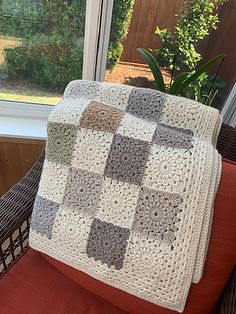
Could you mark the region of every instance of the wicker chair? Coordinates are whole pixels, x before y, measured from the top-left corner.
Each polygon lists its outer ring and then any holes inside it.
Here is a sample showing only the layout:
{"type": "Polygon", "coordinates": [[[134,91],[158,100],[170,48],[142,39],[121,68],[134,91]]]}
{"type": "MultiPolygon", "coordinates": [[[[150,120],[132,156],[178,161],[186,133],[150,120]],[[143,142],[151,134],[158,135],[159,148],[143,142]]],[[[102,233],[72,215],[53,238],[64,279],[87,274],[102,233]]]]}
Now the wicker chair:
{"type": "MultiPolygon", "coordinates": [[[[0,279],[20,257],[28,247],[28,239],[30,223],[30,219],[34,202],[37,192],[43,164],[44,160],[44,152],[42,152],[38,159],[29,172],[9,191],[0,198],[0,279]]],[[[215,314],[232,314],[236,313],[236,270],[235,268],[222,294],[215,312],[215,314]]],[[[233,161],[236,161],[236,129],[223,124],[219,136],[217,146],[219,153],[224,157],[233,161]]]]}

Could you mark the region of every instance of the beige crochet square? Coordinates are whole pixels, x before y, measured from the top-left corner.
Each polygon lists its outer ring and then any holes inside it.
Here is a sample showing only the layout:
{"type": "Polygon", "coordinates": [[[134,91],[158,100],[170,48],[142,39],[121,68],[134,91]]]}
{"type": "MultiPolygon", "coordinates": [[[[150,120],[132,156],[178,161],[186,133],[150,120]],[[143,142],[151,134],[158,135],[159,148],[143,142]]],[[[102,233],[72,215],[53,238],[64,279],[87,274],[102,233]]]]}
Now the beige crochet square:
{"type": "Polygon", "coordinates": [[[61,204],[65,189],[68,172],[68,166],[60,165],[62,164],[55,163],[45,160],[44,163],[42,174],[39,186],[39,195],[55,202],[61,204]]]}
{"type": "Polygon", "coordinates": [[[122,227],[131,228],[132,226],[135,210],[138,198],[139,191],[139,187],[135,185],[111,179],[105,177],[102,183],[100,198],[100,201],[98,205],[98,211],[96,215],[99,219],[118,225],[122,227]]]}
{"type": "Polygon", "coordinates": [[[90,130],[84,129],[77,130],[78,131],[72,156],[72,167],[78,168],[90,171],[97,173],[103,173],[105,168],[107,159],[112,142],[113,138],[113,134],[111,133],[98,132],[90,130]]]}
{"type": "Polygon", "coordinates": [[[130,114],[126,113],[123,118],[120,125],[117,130],[117,133],[126,136],[143,140],[150,142],[151,142],[153,136],[155,131],[156,125],[155,123],[142,119],[141,119],[130,114]]]}
{"type": "Polygon", "coordinates": [[[93,217],[85,213],[74,210],[67,207],[61,206],[56,216],[53,228],[52,235],[52,240],[59,245],[64,254],[78,263],[78,254],[86,252],[87,239],[89,235],[90,229],[92,223],[93,217]]]}
{"type": "Polygon", "coordinates": [[[90,129],[107,132],[115,133],[117,128],[120,123],[124,113],[120,110],[97,102],[96,101],[92,101],[84,111],[80,120],[80,127],[90,129]]]}
{"type": "Polygon", "coordinates": [[[188,173],[186,170],[187,165],[189,165],[192,158],[191,152],[186,150],[181,150],[177,148],[156,145],[154,144],[150,149],[150,153],[147,161],[142,183],[146,187],[158,190],[158,189],[172,193],[183,193],[184,188],[188,173]]]}

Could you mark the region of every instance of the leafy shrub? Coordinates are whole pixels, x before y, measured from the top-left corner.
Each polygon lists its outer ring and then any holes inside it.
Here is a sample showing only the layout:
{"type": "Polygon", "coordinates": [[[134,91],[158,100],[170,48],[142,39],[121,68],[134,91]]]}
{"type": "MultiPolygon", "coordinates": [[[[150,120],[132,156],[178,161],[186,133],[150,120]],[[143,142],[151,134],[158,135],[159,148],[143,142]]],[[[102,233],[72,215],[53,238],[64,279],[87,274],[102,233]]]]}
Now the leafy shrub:
{"type": "MultiPolygon", "coordinates": [[[[27,0],[16,0],[12,6],[13,10],[13,14],[8,14],[11,18],[6,24],[5,29],[1,29],[1,33],[5,32],[5,35],[22,36],[22,47],[5,49],[5,59],[9,79],[24,79],[38,84],[44,87],[56,89],[63,89],[71,79],[82,78],[83,43],[85,16],[85,12],[86,0],[54,0],[52,1],[46,0],[27,2],[29,12],[20,12],[25,9],[23,3],[27,0]],[[37,4],[35,10],[29,8],[33,3],[37,4]]],[[[14,2],[8,0],[5,5],[0,6],[3,14],[3,18],[8,15],[6,12],[12,8],[10,4],[14,2]]]]}
{"type": "Polygon", "coordinates": [[[201,55],[197,50],[197,43],[208,35],[212,29],[216,29],[219,22],[219,19],[217,11],[220,6],[224,4],[227,0],[186,0],[182,9],[178,15],[177,23],[173,34],[169,29],[159,29],[157,26],[155,34],[161,39],[161,48],[155,51],[156,57],[160,66],[170,68],[175,64],[175,68],[178,70],[184,69],[193,70],[201,59],[201,55]]]}
{"type": "Polygon", "coordinates": [[[28,80],[41,86],[51,89],[63,90],[70,80],[82,77],[82,62],[83,54],[82,50],[69,48],[67,44],[59,45],[52,43],[45,46],[38,45],[26,47],[18,47],[14,49],[5,49],[8,68],[8,74],[11,79],[21,79],[28,80]]]}
{"type": "Polygon", "coordinates": [[[111,26],[110,37],[108,52],[107,64],[107,68],[113,68],[119,61],[123,50],[123,46],[121,42],[127,36],[131,18],[132,16],[133,8],[135,0],[114,0],[113,11],[111,26]]]}

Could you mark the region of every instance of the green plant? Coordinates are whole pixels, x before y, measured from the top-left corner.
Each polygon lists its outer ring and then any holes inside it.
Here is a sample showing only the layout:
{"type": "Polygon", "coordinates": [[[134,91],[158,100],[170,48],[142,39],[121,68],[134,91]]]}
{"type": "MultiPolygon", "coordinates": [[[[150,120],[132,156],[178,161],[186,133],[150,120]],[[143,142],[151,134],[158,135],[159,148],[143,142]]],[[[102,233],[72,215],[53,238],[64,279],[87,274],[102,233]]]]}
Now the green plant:
{"type": "Polygon", "coordinates": [[[108,51],[107,64],[107,68],[112,69],[119,61],[123,50],[123,46],[121,42],[127,36],[131,18],[132,16],[133,8],[135,0],[114,0],[113,11],[111,26],[109,46],[108,51]]]}
{"type": "MultiPolygon", "coordinates": [[[[174,95],[183,95],[187,93],[189,87],[193,86],[195,84],[197,85],[202,80],[206,78],[207,74],[206,74],[208,70],[221,61],[224,57],[224,55],[219,55],[210,60],[204,64],[198,69],[190,72],[184,72],[177,74],[174,78],[173,82],[168,86],[165,84],[163,76],[159,65],[155,57],[148,51],[142,48],[137,48],[138,51],[150,68],[154,77],[156,88],[161,91],[174,95]]],[[[212,98],[211,101],[212,103],[212,98]]]]}
{"type": "Polygon", "coordinates": [[[218,12],[217,11],[221,5],[222,5],[229,0],[185,0],[183,8],[178,15],[177,22],[173,33],[168,29],[161,29],[157,26],[155,33],[161,40],[161,48],[154,51],[154,53],[159,64],[162,67],[172,68],[173,66],[178,70],[193,70],[201,59],[201,55],[197,50],[197,44],[209,34],[211,30],[216,29],[219,22],[218,12]]]}

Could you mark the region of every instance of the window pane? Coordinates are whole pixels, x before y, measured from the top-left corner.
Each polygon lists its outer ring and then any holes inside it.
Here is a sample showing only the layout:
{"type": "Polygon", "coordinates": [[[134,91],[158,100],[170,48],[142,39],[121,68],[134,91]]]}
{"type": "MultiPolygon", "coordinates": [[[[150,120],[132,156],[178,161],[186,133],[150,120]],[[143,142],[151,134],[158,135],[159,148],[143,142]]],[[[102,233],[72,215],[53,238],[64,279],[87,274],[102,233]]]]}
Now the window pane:
{"type": "Polygon", "coordinates": [[[181,96],[193,99],[203,103],[208,103],[212,101],[211,105],[219,108],[223,106],[225,100],[236,78],[236,52],[235,48],[236,18],[236,6],[235,1],[204,1],[204,5],[200,6],[198,0],[191,1],[187,0],[162,0],[158,1],[148,0],[115,0],[114,4],[106,74],[105,81],[127,84],[142,87],[155,88],[153,75],[144,60],[138,52],[136,48],[144,48],[152,53],[159,63],[166,86],[166,93],[177,74],[183,72],[189,72],[196,71],[200,66],[221,53],[226,55],[223,63],[219,62],[190,86],[181,92],[181,96]]]}
{"type": "Polygon", "coordinates": [[[0,99],[52,104],[56,104],[61,97],[64,89],[70,80],[82,78],[83,52],[83,46],[86,6],[86,0],[2,0],[0,3],[0,99]]]}

